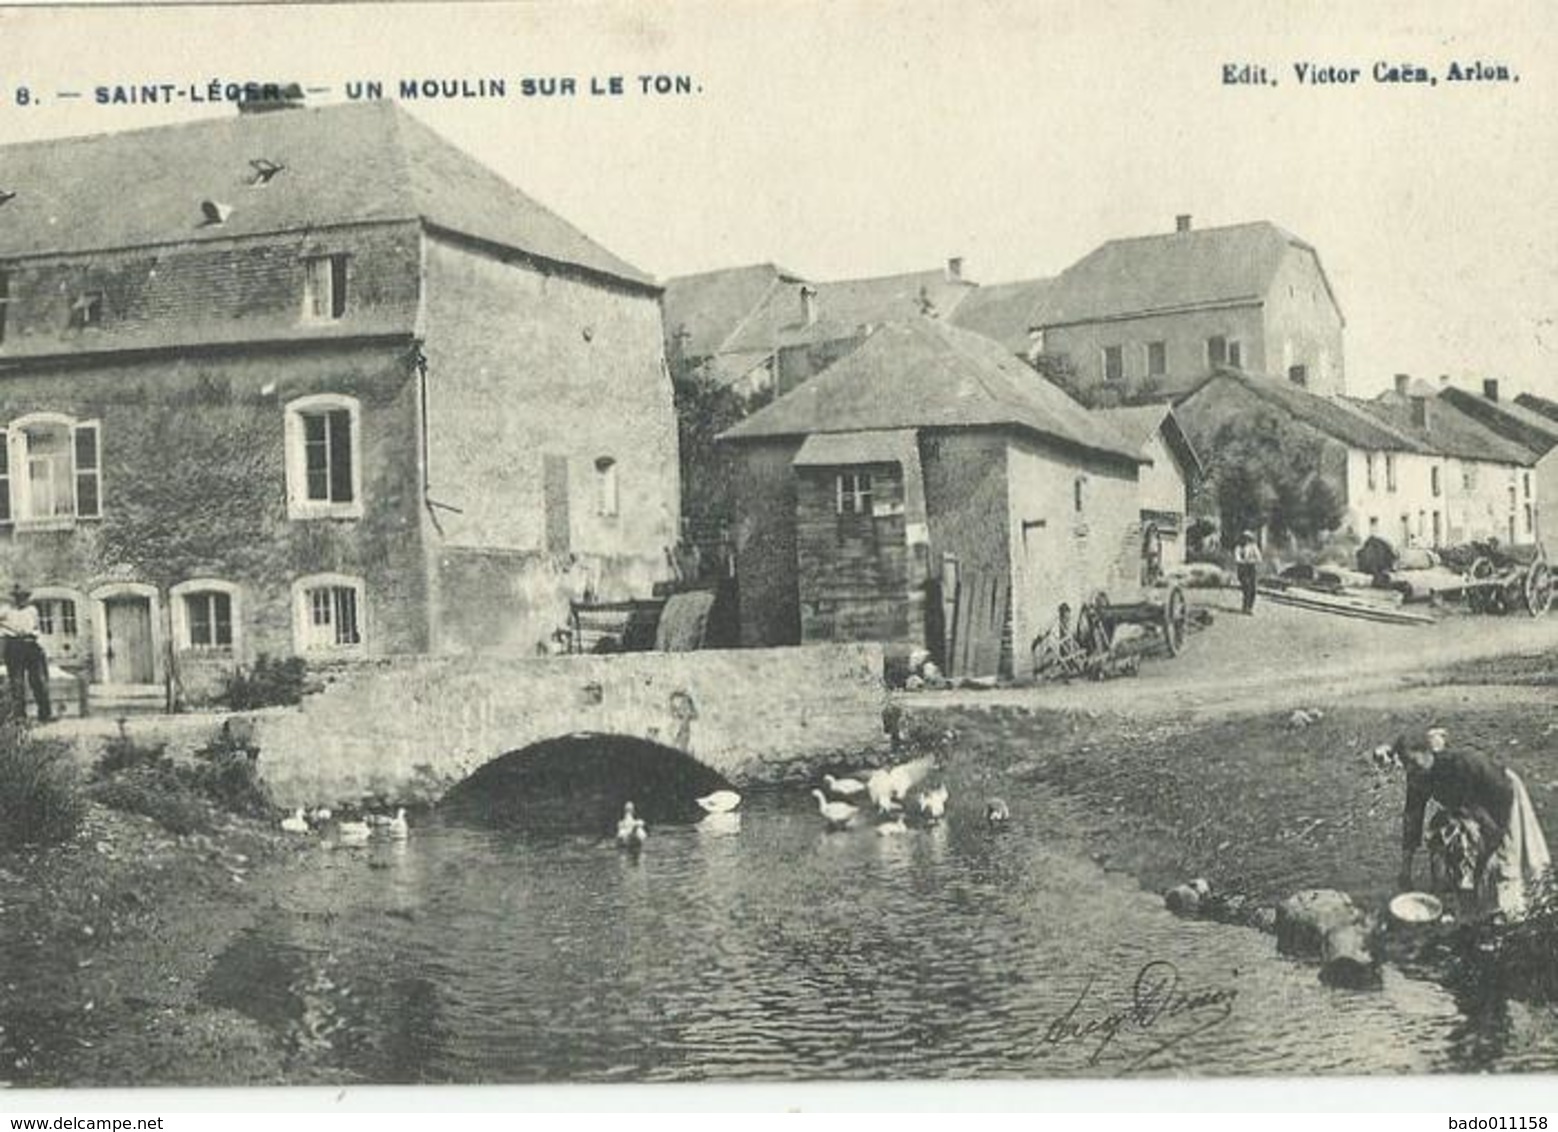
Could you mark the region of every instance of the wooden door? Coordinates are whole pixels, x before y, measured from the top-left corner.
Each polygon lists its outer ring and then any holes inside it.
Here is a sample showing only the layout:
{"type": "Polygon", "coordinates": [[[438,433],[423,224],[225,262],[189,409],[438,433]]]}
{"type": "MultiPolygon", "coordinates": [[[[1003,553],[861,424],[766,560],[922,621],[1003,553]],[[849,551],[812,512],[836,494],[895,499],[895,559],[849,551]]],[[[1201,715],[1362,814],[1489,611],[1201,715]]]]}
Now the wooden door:
{"type": "Polygon", "coordinates": [[[131,596],[110,598],[105,601],[108,681],[117,684],[148,684],[154,682],[153,651],[149,599],[131,596]]]}

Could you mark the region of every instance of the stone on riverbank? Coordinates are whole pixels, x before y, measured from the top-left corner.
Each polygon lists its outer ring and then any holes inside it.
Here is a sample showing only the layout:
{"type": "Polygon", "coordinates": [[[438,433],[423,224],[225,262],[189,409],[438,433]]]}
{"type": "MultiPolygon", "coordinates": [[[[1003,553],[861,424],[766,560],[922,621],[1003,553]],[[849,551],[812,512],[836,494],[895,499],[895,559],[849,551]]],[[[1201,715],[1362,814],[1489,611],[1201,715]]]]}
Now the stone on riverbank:
{"type": "Polygon", "coordinates": [[[1322,947],[1320,979],[1328,985],[1359,990],[1378,988],[1383,984],[1378,962],[1372,951],[1370,933],[1362,922],[1337,927],[1326,934],[1322,947]]]}
{"type": "Polygon", "coordinates": [[[1326,937],[1333,930],[1362,922],[1361,914],[1348,895],[1335,890],[1316,889],[1301,891],[1282,901],[1277,907],[1276,930],[1279,954],[1319,958],[1322,954],[1326,937]]]}

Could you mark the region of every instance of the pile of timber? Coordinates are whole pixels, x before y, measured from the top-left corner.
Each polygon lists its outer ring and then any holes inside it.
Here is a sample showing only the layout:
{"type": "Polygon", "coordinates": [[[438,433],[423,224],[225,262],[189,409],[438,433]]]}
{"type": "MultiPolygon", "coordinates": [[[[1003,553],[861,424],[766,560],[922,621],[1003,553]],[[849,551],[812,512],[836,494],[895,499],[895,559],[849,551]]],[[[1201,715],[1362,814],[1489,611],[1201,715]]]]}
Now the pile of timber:
{"type": "Polygon", "coordinates": [[[1259,584],[1260,592],[1265,599],[1277,604],[1357,619],[1392,624],[1412,625],[1435,624],[1435,618],[1430,614],[1403,609],[1398,598],[1390,600],[1344,592],[1329,592],[1284,583],[1277,579],[1263,579],[1259,584]]]}

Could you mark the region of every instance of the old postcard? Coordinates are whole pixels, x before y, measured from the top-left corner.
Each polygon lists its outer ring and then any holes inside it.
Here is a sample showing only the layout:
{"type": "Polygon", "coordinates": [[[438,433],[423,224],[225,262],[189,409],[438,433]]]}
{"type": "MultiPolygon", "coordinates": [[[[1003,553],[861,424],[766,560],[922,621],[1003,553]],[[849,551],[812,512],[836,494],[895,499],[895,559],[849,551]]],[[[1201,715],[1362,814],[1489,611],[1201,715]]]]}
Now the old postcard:
{"type": "Polygon", "coordinates": [[[1558,601],[1558,209],[1558,14],[1547,4],[756,3],[630,2],[0,8],[0,628],[8,688],[0,734],[0,1084],[34,1093],[120,1086],[496,1085],[1503,1075],[1510,1093],[1558,1068],[1558,601]]]}

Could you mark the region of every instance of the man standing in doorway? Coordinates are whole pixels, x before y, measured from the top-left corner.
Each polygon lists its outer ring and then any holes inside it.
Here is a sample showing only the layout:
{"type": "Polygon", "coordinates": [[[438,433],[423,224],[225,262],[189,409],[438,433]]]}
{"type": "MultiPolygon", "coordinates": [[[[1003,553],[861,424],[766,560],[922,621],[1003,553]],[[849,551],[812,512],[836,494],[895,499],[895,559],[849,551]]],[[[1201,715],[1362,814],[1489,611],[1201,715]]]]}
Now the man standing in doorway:
{"type": "Polygon", "coordinates": [[[1256,585],[1257,569],[1262,559],[1261,553],[1253,532],[1245,529],[1234,552],[1234,558],[1238,580],[1242,594],[1243,613],[1250,616],[1253,612],[1256,598],[1256,585]]]}
{"type": "Polygon", "coordinates": [[[37,612],[25,590],[18,586],[13,588],[10,604],[0,604],[0,638],[9,687],[12,709],[18,718],[26,718],[26,685],[30,683],[37,706],[37,722],[46,723],[52,721],[52,709],[48,686],[48,669],[46,653],[38,641],[39,622],[37,612]]]}

